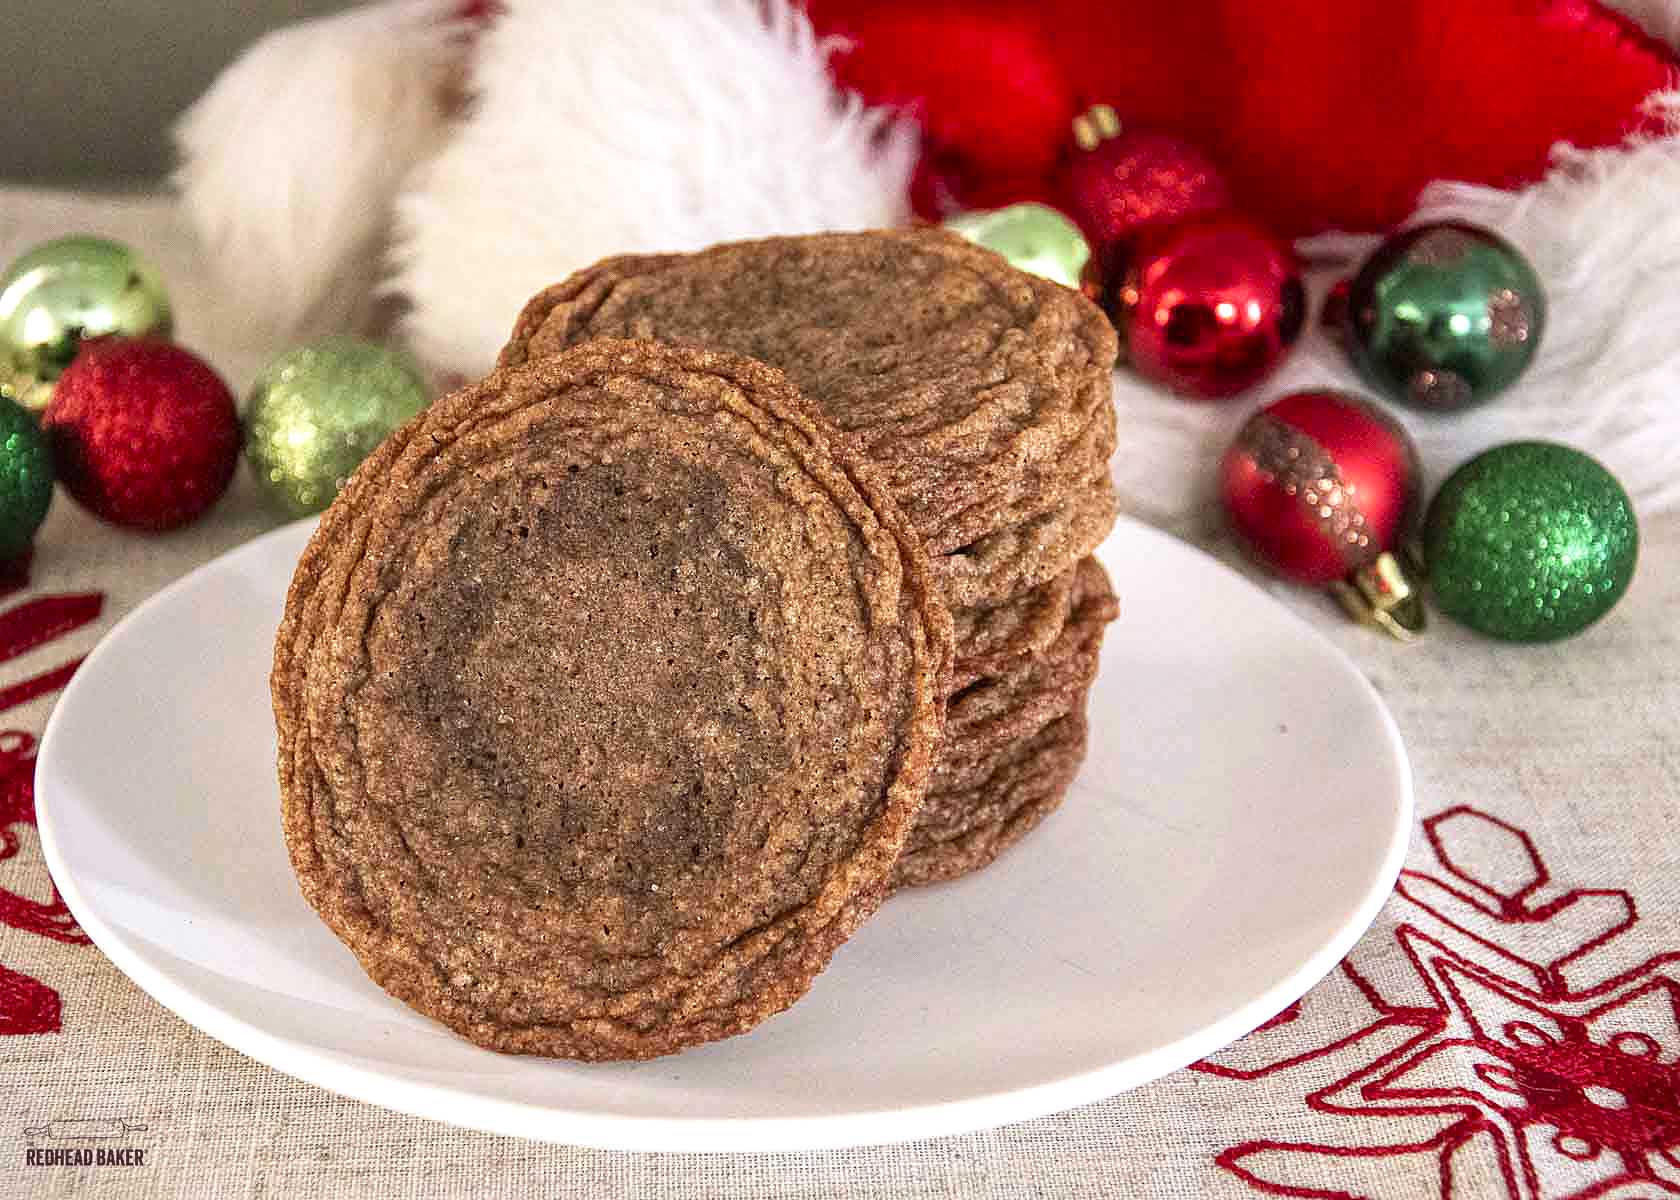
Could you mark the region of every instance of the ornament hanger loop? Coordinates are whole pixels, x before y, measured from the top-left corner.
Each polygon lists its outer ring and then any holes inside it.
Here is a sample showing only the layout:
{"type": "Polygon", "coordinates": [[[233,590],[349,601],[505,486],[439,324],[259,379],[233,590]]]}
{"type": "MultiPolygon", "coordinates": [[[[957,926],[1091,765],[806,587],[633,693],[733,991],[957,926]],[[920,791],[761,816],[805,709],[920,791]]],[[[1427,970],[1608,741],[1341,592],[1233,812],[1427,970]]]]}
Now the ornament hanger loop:
{"type": "Polygon", "coordinates": [[[1427,621],[1421,595],[1398,558],[1392,552],[1384,552],[1366,566],[1355,571],[1346,579],[1333,582],[1329,587],[1348,615],[1362,624],[1383,630],[1399,642],[1412,643],[1424,632],[1427,621]]]}

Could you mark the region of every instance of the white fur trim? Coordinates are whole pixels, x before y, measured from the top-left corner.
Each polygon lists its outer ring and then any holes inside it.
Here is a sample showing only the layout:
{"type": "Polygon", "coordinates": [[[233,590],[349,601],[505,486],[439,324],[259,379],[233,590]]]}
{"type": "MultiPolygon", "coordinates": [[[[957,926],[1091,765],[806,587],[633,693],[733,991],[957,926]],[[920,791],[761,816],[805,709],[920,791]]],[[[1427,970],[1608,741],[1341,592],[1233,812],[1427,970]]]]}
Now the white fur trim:
{"type": "Polygon", "coordinates": [[[253,337],[296,337],[353,326],[365,318],[387,234],[391,205],[399,184],[417,162],[434,151],[445,129],[444,103],[453,73],[462,71],[466,48],[463,26],[453,20],[455,0],[387,0],[378,4],[280,29],[255,42],[180,119],[174,131],[181,160],[174,179],[186,215],[204,245],[212,270],[253,337]]]}
{"type": "Polygon", "coordinates": [[[446,148],[420,170],[397,202],[399,225],[392,289],[413,306],[403,325],[414,348],[431,365],[471,376],[489,367],[528,296],[605,255],[624,252],[695,249],[720,240],[772,234],[893,225],[906,219],[907,180],[915,157],[912,132],[837,92],[825,71],[826,52],[803,15],[783,0],[651,0],[605,4],[595,0],[515,0],[486,33],[475,58],[472,110],[446,148]]]}

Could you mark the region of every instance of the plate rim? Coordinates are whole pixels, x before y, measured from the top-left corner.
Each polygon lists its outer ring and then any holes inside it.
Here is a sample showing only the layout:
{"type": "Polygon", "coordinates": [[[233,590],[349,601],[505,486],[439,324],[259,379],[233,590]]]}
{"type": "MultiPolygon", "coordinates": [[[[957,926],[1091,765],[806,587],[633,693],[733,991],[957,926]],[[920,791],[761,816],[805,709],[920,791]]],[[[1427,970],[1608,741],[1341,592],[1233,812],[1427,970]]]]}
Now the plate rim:
{"type": "Polygon", "coordinates": [[[1033,1119],[1113,1096],[1168,1075],[1240,1039],[1306,994],[1340,962],[1373,924],[1392,892],[1408,852],[1415,816],[1415,780],[1409,756],[1392,713],[1363,670],[1337,645],[1250,579],[1200,548],[1132,517],[1122,516],[1104,544],[1121,531],[1162,544],[1169,552],[1202,558],[1282,615],[1349,674],[1373,703],[1398,771],[1398,796],[1381,864],[1351,914],[1317,950],[1272,986],[1220,1018],[1172,1042],[1117,1062],[1042,1083],[962,1099],[816,1116],[764,1117],[683,1117],[605,1114],[464,1092],[445,1084],[398,1078],[347,1060],[342,1055],[276,1034],[216,1006],[150,963],[98,911],[79,886],[62,852],[46,775],[66,704],[126,630],[235,557],[258,557],[270,544],[296,537],[319,518],[290,522],[215,556],[139,603],[101,638],[54,705],[39,740],[34,778],[37,827],[43,858],[65,904],[94,945],[142,991],[204,1034],[282,1074],[362,1102],[462,1128],[596,1149],[670,1153],[786,1152],[886,1145],[964,1133],[1033,1119]]]}

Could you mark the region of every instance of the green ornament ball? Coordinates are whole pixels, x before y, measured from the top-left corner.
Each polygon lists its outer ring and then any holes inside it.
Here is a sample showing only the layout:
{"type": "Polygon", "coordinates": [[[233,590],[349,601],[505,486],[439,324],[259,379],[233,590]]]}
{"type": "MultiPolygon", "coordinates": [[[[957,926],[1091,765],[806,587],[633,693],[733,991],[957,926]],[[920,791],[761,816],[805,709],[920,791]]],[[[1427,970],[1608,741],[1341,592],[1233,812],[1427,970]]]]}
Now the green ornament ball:
{"type": "Polygon", "coordinates": [[[1483,404],[1523,373],[1536,353],[1546,322],[1546,304],[1541,283],[1531,265],[1515,247],[1488,230],[1462,222],[1438,222],[1410,228],[1387,239],[1365,262],[1347,288],[1345,318],[1348,350],[1356,366],[1371,383],[1396,400],[1421,409],[1450,413],[1483,404]]]}
{"type": "Polygon", "coordinates": [[[1041,276],[1076,290],[1090,254],[1089,245],[1077,226],[1060,212],[1038,203],[1019,203],[1001,209],[960,214],[944,221],[944,227],[1003,256],[1017,269],[1041,276]]]}
{"type": "Polygon", "coordinates": [[[429,401],[421,369],[407,354],[373,343],[343,336],[325,338],[283,353],[264,369],[252,387],[245,416],[245,455],[262,490],[275,506],[294,518],[316,513],[328,506],[360,463],[390,433],[421,411],[429,401]]]}
{"type": "Polygon", "coordinates": [[[53,496],[54,478],[49,445],[34,416],[12,400],[0,398],[0,560],[10,559],[26,551],[47,514],[53,496]]]}
{"type": "Polygon", "coordinates": [[[75,235],[37,245],[12,263],[0,278],[0,394],[38,412],[50,401],[55,381],[75,356],[83,339],[107,335],[168,337],[172,326],[171,308],[161,277],[149,263],[124,244],[97,236],[75,235]]]}
{"type": "Polygon", "coordinates": [[[1425,559],[1436,603],[1447,615],[1489,636],[1515,642],[1544,642],[1575,635],[1610,611],[1633,578],[1637,556],[1637,523],[1630,500],[1618,481],[1592,457],[1571,448],[1546,442],[1516,442],[1488,450],[1454,471],[1431,502],[1423,530],[1425,559]]]}

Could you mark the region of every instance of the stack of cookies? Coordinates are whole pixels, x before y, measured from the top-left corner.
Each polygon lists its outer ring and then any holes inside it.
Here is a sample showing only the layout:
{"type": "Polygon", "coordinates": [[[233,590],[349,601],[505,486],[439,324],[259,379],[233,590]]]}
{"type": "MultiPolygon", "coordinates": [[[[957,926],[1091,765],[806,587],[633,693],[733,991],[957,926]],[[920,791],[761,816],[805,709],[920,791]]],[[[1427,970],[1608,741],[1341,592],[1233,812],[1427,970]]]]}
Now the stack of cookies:
{"type": "Polygon", "coordinates": [[[379,985],[478,1044],[498,1050],[591,1059],[647,1058],[742,1032],[800,998],[840,944],[898,887],[950,878],[986,864],[1060,802],[1085,752],[1086,696],[1116,599],[1091,551],[1112,526],[1112,330],[1092,305],[958,239],[931,230],[775,239],[689,255],[610,259],[533,299],[491,376],[434,404],[370,456],[324,516],[293,576],[272,669],[284,833],[303,894],[379,985]]]}
{"type": "Polygon", "coordinates": [[[1107,466],[1116,441],[1111,374],[1118,346],[1111,325],[1083,296],[1011,267],[997,256],[943,231],[926,229],[781,238],[722,245],[691,255],[616,256],[578,273],[529,301],[498,363],[513,367],[599,337],[646,339],[732,351],[775,366],[883,471],[885,483],[922,538],[957,632],[945,751],[894,877],[899,886],[950,879],[985,865],[1057,807],[1084,757],[1087,735],[1084,711],[1104,627],[1118,611],[1105,571],[1088,554],[1110,531],[1118,509],[1107,466]]]}

